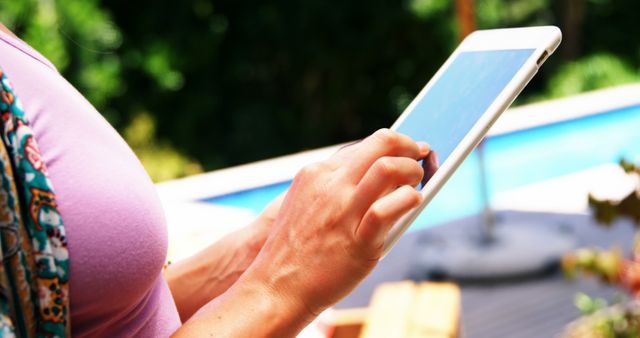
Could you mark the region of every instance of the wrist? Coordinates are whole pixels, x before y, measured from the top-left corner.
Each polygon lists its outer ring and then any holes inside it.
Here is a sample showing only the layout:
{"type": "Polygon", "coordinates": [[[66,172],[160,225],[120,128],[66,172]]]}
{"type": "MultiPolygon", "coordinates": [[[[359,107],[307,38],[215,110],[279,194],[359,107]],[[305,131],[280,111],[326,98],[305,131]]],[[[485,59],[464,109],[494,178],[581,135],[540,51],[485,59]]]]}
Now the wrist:
{"type": "Polygon", "coordinates": [[[263,283],[257,280],[247,279],[241,279],[222,295],[205,306],[187,322],[181,328],[176,334],[177,337],[203,336],[230,337],[294,337],[314,319],[304,309],[300,309],[286,297],[274,291],[263,283]]]}
{"type": "Polygon", "coordinates": [[[291,264],[284,259],[282,255],[271,255],[267,247],[267,252],[261,252],[253,264],[241,277],[238,282],[240,286],[252,288],[261,291],[264,295],[269,295],[277,302],[293,312],[298,316],[303,316],[311,322],[325,308],[314,301],[314,292],[305,287],[305,285],[311,285],[305,279],[306,271],[295,264],[291,264]]]}
{"type": "Polygon", "coordinates": [[[251,312],[261,314],[255,317],[262,325],[261,332],[257,332],[256,336],[275,337],[295,337],[297,333],[310,323],[315,317],[299,299],[293,295],[273,287],[262,280],[254,279],[251,275],[246,278],[239,281],[232,292],[236,292],[246,298],[244,304],[252,304],[251,312]]]}
{"type": "Polygon", "coordinates": [[[185,321],[201,307],[213,299],[221,295],[231,287],[252,263],[263,245],[266,236],[263,231],[257,227],[249,226],[228,235],[195,255],[172,264],[164,271],[164,276],[169,285],[182,320],[185,321]]]}

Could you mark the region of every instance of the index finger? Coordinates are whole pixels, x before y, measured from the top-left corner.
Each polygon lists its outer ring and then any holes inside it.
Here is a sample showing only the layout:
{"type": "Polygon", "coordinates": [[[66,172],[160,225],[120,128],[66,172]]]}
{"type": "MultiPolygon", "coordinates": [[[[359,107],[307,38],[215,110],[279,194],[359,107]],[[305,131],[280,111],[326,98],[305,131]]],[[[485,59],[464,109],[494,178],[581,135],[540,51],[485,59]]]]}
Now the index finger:
{"type": "Polygon", "coordinates": [[[377,159],[387,156],[398,157],[409,157],[417,160],[426,156],[429,151],[427,143],[417,143],[408,136],[386,129],[381,129],[358,143],[345,148],[334,155],[338,159],[346,162],[343,168],[348,171],[355,182],[360,180],[377,159]]]}

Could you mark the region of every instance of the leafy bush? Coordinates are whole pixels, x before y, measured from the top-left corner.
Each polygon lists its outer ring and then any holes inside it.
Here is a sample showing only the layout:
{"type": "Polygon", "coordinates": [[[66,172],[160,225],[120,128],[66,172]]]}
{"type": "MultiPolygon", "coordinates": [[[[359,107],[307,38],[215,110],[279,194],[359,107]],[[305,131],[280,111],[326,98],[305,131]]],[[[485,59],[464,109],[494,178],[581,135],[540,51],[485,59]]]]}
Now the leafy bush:
{"type": "Polygon", "coordinates": [[[542,99],[548,99],[562,97],[621,84],[640,81],[640,73],[621,58],[612,54],[604,53],[596,53],[562,65],[548,81],[547,90],[542,99]]]}
{"type": "MultiPolygon", "coordinates": [[[[563,266],[567,276],[572,278],[579,274],[585,274],[598,277],[604,282],[621,287],[636,301],[628,304],[621,303],[611,308],[606,308],[606,303],[602,300],[594,300],[583,294],[579,294],[576,299],[576,305],[587,316],[570,326],[565,334],[566,337],[612,338],[616,337],[637,337],[640,332],[640,307],[637,301],[640,297],[640,238],[636,236],[633,250],[630,257],[625,257],[619,247],[608,250],[596,248],[583,248],[565,256],[563,260],[563,266]]],[[[636,227],[640,227],[640,180],[638,180],[638,186],[620,201],[602,200],[589,196],[589,203],[594,212],[594,216],[599,223],[609,226],[616,220],[620,218],[629,218],[635,223],[636,227]]],[[[626,161],[621,161],[619,165],[630,175],[634,175],[640,178],[640,167],[626,161]]]]}
{"type": "Polygon", "coordinates": [[[169,144],[157,141],[155,133],[155,123],[149,114],[141,113],[133,119],[129,125],[123,130],[123,135],[127,141],[139,158],[149,175],[154,181],[158,182],[175,178],[201,173],[202,169],[200,165],[177,151],[169,144]]]}
{"type": "MultiPolygon", "coordinates": [[[[192,163],[196,161],[208,170],[360,138],[380,127],[390,125],[454,48],[458,38],[453,1],[442,0],[366,1],[329,2],[317,0],[301,2],[279,1],[184,0],[165,4],[154,0],[82,0],[9,0],[0,2],[0,20],[51,60],[71,83],[75,85],[121,133],[144,111],[153,120],[156,140],[192,163]]],[[[541,0],[484,0],[475,2],[476,20],[479,29],[552,24],[583,33],[573,37],[573,53],[564,53],[565,43],[529,85],[521,100],[526,102],[528,97],[549,98],[636,80],[640,59],[640,30],[636,16],[640,8],[640,2],[633,0],[563,1],[541,0]],[[578,25],[566,23],[567,5],[582,3],[586,9],[578,25]]],[[[189,172],[186,167],[171,173],[189,172]]]]}
{"type": "Polygon", "coordinates": [[[562,336],[564,338],[637,338],[640,334],[640,303],[636,302],[632,302],[625,304],[620,304],[610,307],[604,307],[600,300],[594,300],[583,294],[577,297],[579,301],[589,308],[591,312],[586,314],[586,316],[571,324],[565,331],[562,336]]]}

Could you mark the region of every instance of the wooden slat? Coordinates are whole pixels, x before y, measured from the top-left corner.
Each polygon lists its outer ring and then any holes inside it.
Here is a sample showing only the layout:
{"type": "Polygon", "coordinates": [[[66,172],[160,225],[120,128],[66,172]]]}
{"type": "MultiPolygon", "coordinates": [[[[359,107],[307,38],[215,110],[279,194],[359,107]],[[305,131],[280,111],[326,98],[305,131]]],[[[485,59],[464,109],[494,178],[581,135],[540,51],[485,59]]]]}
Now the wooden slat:
{"type": "Polygon", "coordinates": [[[330,338],[355,338],[359,336],[364,322],[368,314],[368,308],[351,308],[347,309],[336,309],[332,310],[329,316],[325,320],[328,325],[333,328],[333,332],[330,338]]]}
{"type": "Polygon", "coordinates": [[[368,314],[359,338],[448,338],[457,337],[460,318],[460,291],[457,285],[449,283],[423,283],[419,285],[412,282],[405,282],[384,284],[378,287],[373,294],[368,314]]]}
{"type": "Polygon", "coordinates": [[[369,308],[364,307],[362,308],[334,309],[331,311],[330,315],[326,320],[331,326],[352,325],[357,324],[362,325],[365,321],[367,317],[369,312],[369,308]]]}
{"type": "Polygon", "coordinates": [[[362,338],[403,338],[407,337],[408,333],[407,319],[412,310],[416,287],[415,283],[409,282],[390,283],[381,285],[375,290],[370,304],[368,316],[363,326],[360,336],[362,338]]]}
{"type": "Polygon", "coordinates": [[[408,337],[435,338],[449,338],[457,336],[459,324],[461,298],[459,289],[456,285],[449,283],[424,283],[418,286],[412,313],[408,319],[410,332],[408,337]]]}

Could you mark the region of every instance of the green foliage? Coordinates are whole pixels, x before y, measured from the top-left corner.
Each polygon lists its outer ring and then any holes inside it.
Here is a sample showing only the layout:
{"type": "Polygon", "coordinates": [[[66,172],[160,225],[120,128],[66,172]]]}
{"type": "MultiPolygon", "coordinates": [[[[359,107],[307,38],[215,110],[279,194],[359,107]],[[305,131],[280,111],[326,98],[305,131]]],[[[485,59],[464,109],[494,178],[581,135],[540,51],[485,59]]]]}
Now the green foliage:
{"type": "MultiPolygon", "coordinates": [[[[189,0],[166,3],[148,0],[133,1],[117,0],[0,0],[0,20],[52,61],[58,68],[132,144],[147,166],[152,162],[149,147],[136,146],[127,130],[145,111],[154,127],[153,143],[164,144],[170,152],[153,148],[168,158],[182,158],[183,169],[166,170],[174,175],[185,174],[194,158],[207,170],[360,138],[377,129],[391,124],[458,43],[454,2],[445,0],[363,1],[330,2],[313,0],[298,3],[284,0],[239,2],[227,0],[189,0]]],[[[562,49],[549,61],[522,96],[549,98],[630,81],[637,81],[640,56],[640,26],[636,24],[640,2],[633,0],[581,0],[586,6],[581,26],[582,40],[577,42],[579,58],[565,65],[561,64],[562,49]]],[[[565,29],[565,1],[539,0],[475,0],[476,17],[479,28],[556,24],[565,29]]],[[[172,161],[160,161],[151,166],[160,167],[172,161]]]]}
{"type": "Polygon", "coordinates": [[[587,91],[609,87],[615,85],[640,81],[640,73],[631,65],[626,62],[621,58],[609,53],[597,53],[563,65],[555,73],[549,80],[547,93],[543,98],[548,99],[572,95],[587,91]]]}
{"type": "Polygon", "coordinates": [[[551,7],[552,0],[478,0],[476,3],[477,19],[479,28],[486,29],[500,27],[524,26],[535,25],[546,25],[552,22],[553,13],[551,7]]]}
{"type": "Polygon", "coordinates": [[[155,123],[148,113],[139,113],[123,131],[123,135],[129,144],[136,153],[139,158],[152,179],[157,182],[179,177],[191,175],[202,172],[202,169],[198,163],[191,160],[175,150],[171,145],[162,142],[158,142],[155,138],[155,123]]]}
{"type": "Polygon", "coordinates": [[[612,54],[621,59],[636,70],[640,68],[640,25],[638,25],[638,13],[640,13],[640,1],[634,0],[581,0],[586,2],[586,9],[585,13],[584,24],[580,27],[583,39],[581,45],[581,54],[584,56],[606,52],[612,54]]]}
{"type": "Polygon", "coordinates": [[[0,2],[0,19],[33,47],[49,59],[87,98],[91,102],[105,115],[110,122],[118,126],[126,140],[134,150],[153,179],[159,181],[201,172],[200,166],[177,151],[169,143],[156,140],[155,121],[147,114],[134,115],[136,110],[123,111],[113,104],[113,98],[123,97],[137,104],[135,100],[136,88],[126,91],[126,66],[133,65],[142,69],[164,90],[178,90],[183,81],[180,73],[173,70],[169,63],[169,46],[162,44],[151,45],[144,57],[138,57],[137,64],[134,56],[119,50],[123,40],[122,32],[114,23],[108,11],[101,7],[99,1],[95,0],[74,1],[70,0],[25,0],[21,1],[0,2]]]}
{"type": "Polygon", "coordinates": [[[579,274],[586,274],[599,277],[603,281],[609,283],[616,283],[620,281],[620,272],[623,266],[624,258],[620,248],[615,248],[608,250],[604,250],[596,248],[581,248],[572,253],[564,256],[562,262],[563,270],[568,278],[574,278],[579,274]]]}
{"type": "Polygon", "coordinates": [[[640,307],[637,302],[633,302],[626,304],[619,304],[612,307],[604,308],[604,301],[597,299],[592,299],[581,293],[576,299],[576,305],[585,307],[588,316],[582,318],[570,325],[561,336],[565,338],[635,338],[639,336],[640,332],[640,307]]]}
{"type": "MultiPolygon", "coordinates": [[[[621,288],[637,299],[640,294],[640,241],[637,234],[631,256],[625,259],[620,248],[608,250],[603,250],[595,248],[582,248],[564,256],[562,262],[563,270],[567,276],[573,278],[580,273],[599,277],[603,281],[621,288]]],[[[563,337],[591,337],[595,338],[624,337],[638,337],[640,330],[640,307],[638,301],[618,304],[612,307],[608,307],[606,302],[600,299],[593,299],[583,293],[576,294],[575,304],[585,317],[578,320],[569,326],[563,337]]],[[[594,216],[598,222],[609,225],[621,217],[627,217],[634,221],[636,226],[640,226],[640,180],[638,186],[627,196],[620,201],[599,200],[589,195],[589,205],[594,211],[594,216]]],[[[628,161],[621,160],[620,165],[626,174],[640,176],[640,167],[628,161]]]]}
{"type": "Polygon", "coordinates": [[[590,315],[604,308],[608,305],[606,300],[601,298],[593,298],[583,293],[580,292],[575,295],[574,301],[575,305],[583,315],[590,315]]]}
{"type": "Polygon", "coordinates": [[[359,138],[381,127],[388,126],[444,60],[455,44],[455,30],[450,1],[367,2],[328,2],[315,0],[299,3],[287,1],[248,2],[192,0],[172,3],[170,10],[147,10],[158,6],[156,1],[109,1],[116,23],[126,33],[122,50],[129,88],[135,88],[137,101],[124,97],[113,102],[120,111],[135,111],[140,103],[156,118],[159,137],[171,139],[178,149],[201,161],[206,169],[231,165],[359,138]]]}
{"type": "MultiPolygon", "coordinates": [[[[50,0],[22,0],[20,1],[0,1],[0,19],[18,35],[46,57],[98,108],[107,108],[109,99],[122,93],[123,87],[120,60],[116,52],[122,41],[121,31],[114,25],[108,12],[101,8],[98,0],[85,0],[81,1],[65,0],[58,1],[50,0]]],[[[110,108],[101,110],[112,122],[118,118],[110,108]]]]}
{"type": "Polygon", "coordinates": [[[412,12],[417,16],[423,19],[428,19],[436,15],[442,15],[445,11],[451,7],[452,2],[448,0],[410,0],[409,5],[412,12]]]}

